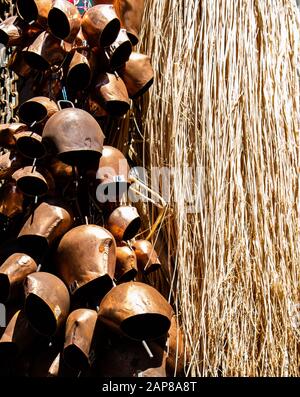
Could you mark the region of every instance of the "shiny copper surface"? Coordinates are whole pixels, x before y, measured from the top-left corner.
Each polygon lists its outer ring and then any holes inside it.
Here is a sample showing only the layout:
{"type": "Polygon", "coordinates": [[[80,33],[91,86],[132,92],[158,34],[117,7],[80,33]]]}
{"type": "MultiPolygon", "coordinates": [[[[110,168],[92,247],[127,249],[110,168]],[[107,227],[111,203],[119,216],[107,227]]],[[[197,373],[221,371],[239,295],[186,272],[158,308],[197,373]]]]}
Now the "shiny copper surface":
{"type": "Polygon", "coordinates": [[[122,26],[126,29],[131,41],[133,45],[137,44],[139,40],[139,35],[144,12],[144,0],[116,0],[114,3],[116,10],[117,14],[121,20],[122,26]]]}
{"type": "Polygon", "coordinates": [[[42,142],[42,137],[34,132],[28,131],[24,131],[16,134],[14,136],[16,143],[17,150],[24,156],[33,159],[37,158],[38,160],[46,155],[46,149],[42,142]]]}
{"type": "Polygon", "coordinates": [[[36,271],[37,265],[35,261],[29,256],[25,254],[19,253],[15,253],[5,260],[5,261],[0,267],[0,302],[4,303],[10,298],[15,288],[21,284],[26,277],[28,275],[36,271]]]}
{"type": "Polygon", "coordinates": [[[71,367],[78,370],[83,370],[89,368],[90,364],[89,356],[97,318],[97,311],[82,308],[84,309],[78,309],[69,314],[66,324],[63,354],[65,362],[71,367]]]}
{"type": "Polygon", "coordinates": [[[8,181],[2,185],[0,189],[0,214],[1,214],[9,218],[11,218],[23,212],[23,204],[24,198],[23,194],[17,187],[15,181],[8,181]]]}
{"type": "Polygon", "coordinates": [[[48,167],[55,181],[56,186],[60,186],[65,187],[71,181],[73,174],[72,170],[72,166],[66,164],[54,157],[50,159],[50,163],[48,167]]]}
{"type": "Polygon", "coordinates": [[[31,239],[34,243],[37,239],[41,239],[45,242],[47,246],[51,246],[53,242],[61,237],[72,227],[73,221],[73,216],[69,209],[64,206],[57,200],[48,200],[48,202],[43,202],[37,207],[24,224],[18,236],[19,240],[21,238],[29,243],[31,239]]]}
{"type": "Polygon", "coordinates": [[[108,218],[107,222],[107,226],[108,230],[112,233],[115,238],[120,241],[125,240],[129,240],[133,238],[137,234],[139,230],[141,225],[141,221],[140,217],[136,208],[131,206],[121,206],[116,209],[112,212],[108,218]]]}
{"type": "Polygon", "coordinates": [[[22,30],[18,25],[18,17],[14,16],[8,18],[1,23],[0,24],[0,44],[2,44],[7,47],[9,47],[19,45],[22,43],[23,36],[23,32],[22,30]]]}
{"type": "Polygon", "coordinates": [[[14,172],[11,178],[16,181],[17,186],[21,192],[22,192],[26,195],[35,197],[37,196],[41,196],[45,195],[48,191],[50,187],[50,182],[46,177],[46,171],[39,168],[34,167],[30,166],[25,167],[21,168],[14,172]]]}
{"type": "Polygon", "coordinates": [[[28,320],[33,328],[42,335],[50,336],[55,334],[59,327],[62,326],[68,316],[70,304],[70,299],[68,291],[63,282],[57,277],[52,274],[43,272],[33,273],[27,276],[24,282],[25,300],[25,307],[24,309],[28,320]]]}
{"type": "Polygon", "coordinates": [[[94,225],[81,225],[71,230],[63,236],[58,246],[56,258],[58,274],[68,287],[71,293],[80,296],[87,297],[96,294],[104,294],[112,288],[112,282],[115,270],[116,254],[116,244],[112,235],[102,227],[94,225]]]}
{"type": "Polygon", "coordinates": [[[103,148],[104,135],[97,121],[87,112],[83,110],[75,108],[68,108],[60,111],[51,117],[47,122],[43,131],[43,140],[50,143],[58,154],[58,158],[67,164],[76,165],[93,163],[98,162],[103,148]]]}
{"type": "Polygon", "coordinates": [[[112,5],[96,5],[85,12],[82,18],[82,31],[89,44],[93,47],[98,46],[106,47],[113,43],[114,40],[116,39],[120,29],[120,22],[112,5]]]}
{"type": "Polygon", "coordinates": [[[134,251],[127,246],[117,247],[116,254],[117,259],[116,261],[115,278],[119,284],[121,282],[126,282],[130,281],[134,279],[137,273],[137,261],[136,256],[134,251]]]}
{"type": "Polygon", "coordinates": [[[129,97],[134,99],[144,94],[150,87],[153,83],[154,73],[149,56],[135,52],[133,52],[122,70],[120,70],[120,74],[125,84],[128,91],[129,97]]]}
{"type": "Polygon", "coordinates": [[[19,16],[29,23],[33,21],[37,22],[39,24],[45,28],[47,28],[47,20],[49,12],[52,6],[52,0],[17,0],[17,12],[19,16]]]}
{"type": "Polygon", "coordinates": [[[74,90],[81,90],[86,89],[89,85],[91,81],[95,67],[95,62],[92,56],[86,51],[80,51],[82,52],[75,51],[68,69],[67,77],[66,81],[68,87],[74,90]]]}
{"type": "Polygon", "coordinates": [[[149,241],[145,240],[136,240],[132,245],[133,250],[134,250],[137,257],[137,261],[139,269],[143,271],[144,273],[148,274],[161,268],[161,263],[157,254],[153,246],[149,241]]]}
{"type": "Polygon", "coordinates": [[[23,49],[24,55],[24,59],[27,64],[34,69],[44,71],[54,65],[58,65],[62,64],[67,52],[67,46],[61,40],[56,38],[48,32],[41,32],[38,36],[30,46],[23,49]]]}
{"type": "Polygon", "coordinates": [[[132,45],[130,40],[125,29],[121,29],[116,39],[110,46],[105,49],[107,55],[109,59],[109,65],[112,70],[115,70],[125,64],[129,59],[130,55],[132,51],[132,45]]]}
{"type": "Polygon", "coordinates": [[[130,107],[130,102],[125,84],[121,78],[117,77],[113,74],[109,73],[101,73],[97,78],[95,87],[96,93],[101,102],[100,102],[104,109],[110,114],[114,116],[121,116],[127,113],[130,107]]]}
{"type": "Polygon", "coordinates": [[[52,34],[58,38],[67,42],[73,43],[80,29],[81,23],[81,16],[75,5],[66,0],[54,0],[50,11],[48,17],[48,25],[50,30],[52,34]]]}
{"type": "Polygon", "coordinates": [[[59,110],[55,102],[49,98],[44,96],[38,96],[30,99],[20,105],[19,110],[19,118],[27,124],[30,125],[34,122],[40,123],[45,122],[54,114],[59,110]]]}
{"type": "Polygon", "coordinates": [[[98,314],[99,320],[113,331],[117,333],[121,333],[132,339],[139,340],[150,340],[158,338],[166,334],[169,330],[173,313],[172,308],[162,295],[155,289],[149,285],[137,282],[129,282],[118,285],[114,288],[105,296],[101,302],[98,314]]]}

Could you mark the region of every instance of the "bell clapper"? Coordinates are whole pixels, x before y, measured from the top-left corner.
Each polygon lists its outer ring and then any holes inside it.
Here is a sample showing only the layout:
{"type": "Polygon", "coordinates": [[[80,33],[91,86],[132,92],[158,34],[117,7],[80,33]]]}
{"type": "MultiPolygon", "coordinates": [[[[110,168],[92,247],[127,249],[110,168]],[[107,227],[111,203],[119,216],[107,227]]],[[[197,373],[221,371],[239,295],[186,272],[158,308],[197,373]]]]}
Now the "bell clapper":
{"type": "Polygon", "coordinates": [[[36,119],[30,126],[29,128],[33,128],[37,123],[36,119]]]}
{"type": "Polygon", "coordinates": [[[32,174],[35,170],[37,158],[34,158],[32,166],[31,172],[32,174]]]}
{"type": "Polygon", "coordinates": [[[150,358],[151,359],[154,357],[148,345],[144,339],[142,342],[142,343],[144,347],[150,358]]]}
{"type": "Polygon", "coordinates": [[[40,263],[37,268],[36,272],[40,272],[42,266],[40,263]]]}
{"type": "Polygon", "coordinates": [[[85,216],[85,219],[86,225],[90,225],[89,224],[88,216],[85,216]]]}

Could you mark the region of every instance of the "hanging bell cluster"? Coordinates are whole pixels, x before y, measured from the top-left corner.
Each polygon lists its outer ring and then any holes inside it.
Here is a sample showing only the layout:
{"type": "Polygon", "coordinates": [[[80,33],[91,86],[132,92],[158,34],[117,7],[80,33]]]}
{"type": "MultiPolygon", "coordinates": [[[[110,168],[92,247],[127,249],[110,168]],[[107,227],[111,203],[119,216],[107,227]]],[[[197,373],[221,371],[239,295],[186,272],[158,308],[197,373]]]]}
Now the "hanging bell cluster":
{"type": "Polygon", "coordinates": [[[3,182],[0,188],[0,212],[1,234],[0,261],[0,303],[7,306],[7,326],[0,334],[0,365],[2,373],[52,377],[65,376],[173,376],[178,367],[183,374],[183,338],[170,304],[156,289],[149,285],[148,275],[160,269],[161,263],[154,247],[149,241],[138,238],[141,227],[141,219],[137,209],[128,199],[130,184],[128,161],[121,151],[104,143],[106,130],[101,122],[103,118],[119,119],[129,111],[131,99],[136,99],[147,91],[154,79],[149,56],[132,51],[138,42],[144,7],[144,0],[87,1],[47,0],[16,0],[17,14],[0,23],[0,43],[8,47],[14,47],[8,66],[18,75],[23,83],[26,99],[21,102],[18,111],[19,121],[0,125],[0,178],[3,182]]]}

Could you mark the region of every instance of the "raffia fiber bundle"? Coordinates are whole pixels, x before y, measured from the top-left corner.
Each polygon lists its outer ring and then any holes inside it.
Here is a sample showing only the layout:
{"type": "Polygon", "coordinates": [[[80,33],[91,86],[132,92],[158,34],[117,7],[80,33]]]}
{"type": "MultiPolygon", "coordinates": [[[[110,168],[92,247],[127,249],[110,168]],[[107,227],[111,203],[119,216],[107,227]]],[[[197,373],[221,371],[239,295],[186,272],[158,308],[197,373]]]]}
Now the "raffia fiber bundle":
{"type": "Polygon", "coordinates": [[[142,35],[142,50],[151,56],[155,72],[155,82],[150,94],[144,126],[144,155],[146,167],[174,167],[171,198],[158,238],[165,241],[168,267],[171,272],[171,295],[175,302],[191,354],[187,367],[187,375],[215,376],[299,376],[300,309],[299,284],[300,275],[299,192],[299,48],[300,18],[295,0],[221,0],[147,0],[142,35]],[[200,177],[196,178],[196,169],[200,169],[200,177]],[[188,166],[195,172],[192,177],[188,166]]]}

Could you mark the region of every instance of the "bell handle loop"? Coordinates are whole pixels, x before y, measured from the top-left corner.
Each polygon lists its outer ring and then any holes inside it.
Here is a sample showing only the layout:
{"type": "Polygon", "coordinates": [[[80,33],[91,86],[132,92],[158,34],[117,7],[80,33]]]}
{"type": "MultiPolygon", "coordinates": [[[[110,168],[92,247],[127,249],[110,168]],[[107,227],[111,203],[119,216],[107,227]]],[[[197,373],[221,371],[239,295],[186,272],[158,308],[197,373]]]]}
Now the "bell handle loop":
{"type": "Polygon", "coordinates": [[[59,110],[63,110],[63,108],[66,108],[61,106],[63,105],[61,104],[67,104],[71,106],[67,106],[67,108],[75,108],[75,107],[72,101],[68,100],[64,100],[66,99],[62,100],[59,100],[57,103],[57,107],[58,105],[59,110]]]}

